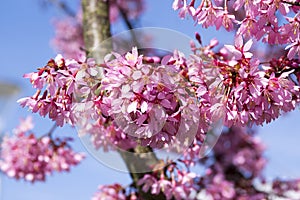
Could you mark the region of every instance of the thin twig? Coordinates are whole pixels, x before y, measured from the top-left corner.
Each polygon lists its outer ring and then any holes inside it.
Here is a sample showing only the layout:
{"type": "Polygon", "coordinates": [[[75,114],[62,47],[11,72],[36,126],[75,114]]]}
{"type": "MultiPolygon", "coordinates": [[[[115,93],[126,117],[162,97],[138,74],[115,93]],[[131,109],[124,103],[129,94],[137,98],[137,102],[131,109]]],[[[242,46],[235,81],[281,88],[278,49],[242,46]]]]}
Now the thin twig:
{"type": "Polygon", "coordinates": [[[300,6],[300,2],[289,2],[284,0],[281,2],[288,4],[296,6],[300,6]]]}
{"type": "Polygon", "coordinates": [[[56,123],[51,127],[51,128],[46,135],[50,137],[51,138],[53,133],[57,127],[58,127],[56,123]]]}
{"type": "Polygon", "coordinates": [[[56,7],[62,11],[67,15],[71,17],[76,17],[76,13],[64,2],[59,0],[47,0],[48,2],[56,7]]]}
{"type": "Polygon", "coordinates": [[[137,39],[137,37],[134,31],[131,30],[135,28],[132,24],[128,17],[128,16],[124,10],[118,5],[118,8],[121,15],[125,23],[131,34],[134,44],[138,46],[139,47],[140,45],[137,39]]]}

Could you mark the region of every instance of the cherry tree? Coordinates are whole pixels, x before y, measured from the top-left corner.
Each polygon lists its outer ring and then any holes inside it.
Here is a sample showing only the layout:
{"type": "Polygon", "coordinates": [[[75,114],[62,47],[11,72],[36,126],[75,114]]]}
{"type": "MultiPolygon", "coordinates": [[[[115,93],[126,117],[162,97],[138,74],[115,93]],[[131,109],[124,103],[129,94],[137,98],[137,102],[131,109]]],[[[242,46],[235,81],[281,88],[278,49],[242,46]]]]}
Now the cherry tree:
{"type": "Polygon", "coordinates": [[[92,197],[93,200],[104,199],[247,199],[253,200],[279,198],[290,199],[291,192],[300,192],[300,179],[288,180],[275,179],[271,182],[267,182],[262,172],[268,162],[263,155],[265,146],[256,136],[255,126],[262,126],[275,120],[284,113],[294,110],[300,101],[300,59],[300,2],[292,0],[239,1],[207,0],[174,0],[170,6],[178,13],[181,19],[189,18],[195,21],[196,26],[207,28],[213,26],[218,31],[222,28],[230,34],[234,34],[234,41],[224,44],[213,38],[208,42],[202,40],[201,34],[195,33],[195,39],[186,44],[190,50],[190,55],[186,55],[179,46],[171,52],[162,52],[152,48],[145,48],[145,43],[154,43],[152,35],[140,34],[134,28],[139,17],[146,8],[144,0],[82,0],[80,11],[76,14],[72,13],[65,4],[59,2],[58,6],[69,15],[66,19],[55,21],[56,35],[52,42],[54,46],[60,53],[35,71],[24,75],[36,90],[35,94],[19,99],[18,103],[32,112],[51,119],[54,123],[53,128],[45,135],[38,137],[32,132],[33,123],[30,117],[21,121],[13,135],[4,137],[1,147],[0,169],[10,177],[32,182],[45,181],[48,175],[54,172],[69,171],[71,167],[83,162],[84,155],[73,151],[70,146],[71,138],[54,138],[53,133],[57,127],[69,125],[75,127],[80,136],[87,136],[95,149],[107,152],[117,152],[125,164],[132,180],[126,187],[118,183],[110,185],[101,185],[92,197]],[[128,37],[114,37],[111,33],[111,28],[117,20],[123,20],[128,28],[128,37]],[[192,170],[201,165],[205,169],[202,173],[192,170]],[[169,155],[163,159],[158,156],[162,150],[169,155]],[[220,123],[224,128],[220,134],[218,129],[220,123]],[[269,53],[263,53],[262,46],[269,53]]]}

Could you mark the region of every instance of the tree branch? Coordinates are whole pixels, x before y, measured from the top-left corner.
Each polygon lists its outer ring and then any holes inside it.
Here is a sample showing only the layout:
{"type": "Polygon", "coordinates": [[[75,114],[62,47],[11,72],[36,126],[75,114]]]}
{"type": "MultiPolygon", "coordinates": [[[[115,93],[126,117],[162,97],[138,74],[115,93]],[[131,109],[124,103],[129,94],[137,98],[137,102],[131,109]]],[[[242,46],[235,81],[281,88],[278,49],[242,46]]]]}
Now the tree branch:
{"type": "Polygon", "coordinates": [[[283,0],[282,2],[288,4],[292,5],[293,6],[300,6],[300,2],[294,1],[296,2],[291,2],[283,0]]]}
{"type": "Polygon", "coordinates": [[[129,30],[132,37],[133,43],[139,48],[140,45],[137,39],[137,37],[134,31],[131,30],[135,28],[134,27],[129,19],[128,15],[127,14],[122,8],[122,7],[118,5],[118,8],[121,15],[126,25],[129,30]]]}

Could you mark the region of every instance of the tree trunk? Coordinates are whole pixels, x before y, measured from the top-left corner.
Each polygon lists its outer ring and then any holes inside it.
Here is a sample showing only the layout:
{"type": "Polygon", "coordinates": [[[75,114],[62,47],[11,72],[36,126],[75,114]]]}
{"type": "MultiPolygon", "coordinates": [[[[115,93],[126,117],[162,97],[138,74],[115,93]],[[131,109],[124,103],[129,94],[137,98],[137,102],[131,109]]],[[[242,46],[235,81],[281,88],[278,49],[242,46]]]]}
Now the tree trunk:
{"type": "Polygon", "coordinates": [[[93,57],[97,63],[102,63],[105,55],[111,51],[112,47],[110,42],[103,42],[111,37],[110,27],[109,14],[109,1],[106,2],[102,0],[82,0],[83,20],[83,32],[85,47],[88,53],[88,57],[93,57]]]}
{"type": "MultiPolygon", "coordinates": [[[[111,41],[107,39],[111,37],[110,29],[109,14],[109,1],[97,0],[82,0],[83,18],[83,30],[85,47],[88,53],[88,57],[94,57],[97,63],[103,63],[104,56],[112,50],[112,46],[111,41]],[[106,39],[108,42],[103,43],[106,39]]],[[[133,180],[133,185],[137,188],[142,199],[165,199],[163,194],[155,196],[150,193],[146,193],[142,191],[140,187],[137,185],[137,181],[143,177],[146,174],[150,172],[154,164],[158,163],[158,159],[151,149],[152,148],[139,146],[129,151],[119,151],[119,152],[127,167],[133,180]]]]}

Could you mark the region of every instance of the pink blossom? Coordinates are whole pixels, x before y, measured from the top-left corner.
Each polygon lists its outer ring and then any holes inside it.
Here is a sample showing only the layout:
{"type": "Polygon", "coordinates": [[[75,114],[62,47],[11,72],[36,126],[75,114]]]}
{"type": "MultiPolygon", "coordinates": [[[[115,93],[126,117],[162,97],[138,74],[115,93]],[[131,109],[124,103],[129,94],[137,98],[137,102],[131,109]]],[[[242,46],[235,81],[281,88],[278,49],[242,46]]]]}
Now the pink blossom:
{"type": "Polygon", "coordinates": [[[168,177],[162,174],[158,178],[158,174],[145,175],[142,179],[139,180],[138,185],[142,186],[144,192],[146,192],[150,191],[152,195],[157,195],[162,192],[165,196],[167,200],[173,199],[173,198],[177,200],[186,199],[195,199],[190,195],[194,192],[195,193],[196,191],[194,187],[194,180],[197,176],[193,173],[182,170],[175,166],[172,165],[166,169],[170,172],[170,177],[168,177]]]}
{"type": "Polygon", "coordinates": [[[33,126],[30,118],[28,118],[21,123],[15,131],[13,137],[5,136],[1,145],[2,150],[1,152],[0,169],[10,177],[17,179],[23,179],[30,182],[41,181],[45,181],[47,175],[49,175],[56,171],[60,172],[65,171],[69,171],[71,167],[79,164],[84,157],[83,154],[75,153],[68,145],[68,139],[53,139],[48,136],[42,136],[41,138],[37,138],[33,133],[30,133],[33,126]]]}
{"type": "Polygon", "coordinates": [[[217,31],[221,26],[221,25],[228,31],[229,31],[233,30],[234,26],[234,23],[236,23],[235,16],[233,15],[228,14],[228,13],[224,11],[222,12],[218,12],[217,16],[216,25],[215,23],[217,31]]]}
{"type": "Polygon", "coordinates": [[[292,18],[288,17],[286,17],[287,23],[280,27],[280,32],[281,30],[282,34],[287,35],[287,36],[290,41],[294,41],[298,38],[299,38],[300,33],[299,29],[300,25],[300,15],[296,15],[296,16],[292,18]]]}
{"type": "Polygon", "coordinates": [[[93,200],[125,200],[126,198],[126,197],[123,192],[123,188],[121,185],[117,184],[112,184],[114,185],[103,185],[99,186],[98,191],[94,195],[92,199],[93,200]]]}
{"type": "Polygon", "coordinates": [[[117,21],[119,18],[121,14],[119,13],[121,12],[125,13],[129,19],[135,19],[139,17],[143,12],[145,9],[145,4],[144,0],[129,0],[125,1],[119,0],[112,0],[110,3],[110,20],[112,23],[117,21]],[[121,9],[122,11],[119,10],[121,9]]]}
{"type": "MultiPolygon", "coordinates": [[[[75,90],[76,81],[75,77],[82,64],[83,66],[87,65],[80,62],[73,60],[65,60],[61,55],[57,55],[55,59],[51,59],[47,64],[47,65],[41,68],[36,72],[30,73],[25,75],[24,77],[29,78],[33,87],[38,89],[33,96],[21,98],[18,102],[24,107],[27,106],[33,112],[38,113],[44,117],[48,115],[50,119],[56,121],[57,125],[62,126],[66,123],[74,125],[75,121],[74,114],[72,110],[73,98],[75,90]]],[[[94,64],[90,62],[89,64],[94,64]]]]}
{"type": "Polygon", "coordinates": [[[222,26],[228,31],[232,31],[236,28],[238,29],[237,34],[247,38],[255,38],[258,40],[262,39],[265,42],[272,44],[289,44],[291,39],[295,40],[298,36],[299,22],[299,15],[297,15],[297,6],[292,3],[284,2],[276,0],[257,1],[259,0],[249,1],[239,0],[234,2],[228,1],[192,1],[183,0],[179,1],[173,1],[173,10],[179,10],[179,16],[183,19],[186,15],[190,15],[198,24],[201,24],[205,29],[211,26],[215,26],[217,30],[222,26]],[[290,16],[286,18],[288,23],[282,25],[278,23],[280,16],[286,16],[290,16]],[[240,16],[240,21],[236,20],[234,16],[240,16]]]}
{"type": "Polygon", "coordinates": [[[297,102],[299,102],[299,86],[288,76],[293,73],[292,69],[275,76],[274,71],[264,70],[260,70],[259,60],[254,58],[250,50],[253,42],[251,39],[244,44],[240,35],[236,36],[234,45],[225,45],[226,48],[219,52],[215,53],[207,46],[199,50],[199,57],[203,58],[203,55],[209,55],[203,60],[194,56],[188,62],[188,73],[192,82],[198,87],[197,92],[199,97],[202,97],[202,101],[207,102],[202,109],[209,109],[212,117],[216,116],[220,117],[225,113],[225,124],[230,127],[237,124],[242,125],[261,124],[265,122],[269,122],[279,117],[281,111],[287,112],[295,108],[297,102]],[[206,92],[210,98],[205,97],[206,92]]]}
{"type": "Polygon", "coordinates": [[[213,178],[212,183],[207,186],[206,191],[214,198],[212,199],[219,200],[224,199],[228,200],[234,198],[235,194],[235,192],[233,184],[231,182],[224,180],[224,177],[220,174],[218,174],[213,178]]]}
{"type": "Polygon", "coordinates": [[[195,15],[195,16],[197,20],[198,24],[203,24],[203,27],[207,28],[214,25],[216,20],[217,20],[217,15],[219,11],[217,7],[215,7],[212,5],[208,6],[210,7],[206,7],[201,10],[197,11],[195,15]]]}
{"type": "Polygon", "coordinates": [[[56,50],[61,53],[67,58],[76,58],[80,55],[78,54],[82,54],[86,53],[81,49],[84,49],[83,30],[81,23],[82,19],[82,14],[80,11],[75,18],[68,18],[60,20],[55,19],[54,23],[55,31],[55,36],[52,40],[51,43],[55,50],[56,50]]]}
{"type": "Polygon", "coordinates": [[[259,28],[257,24],[257,19],[256,21],[255,17],[247,16],[240,22],[240,26],[239,29],[237,31],[237,35],[243,35],[243,36],[248,38],[252,36],[252,35],[256,35],[258,32],[259,28]]]}

